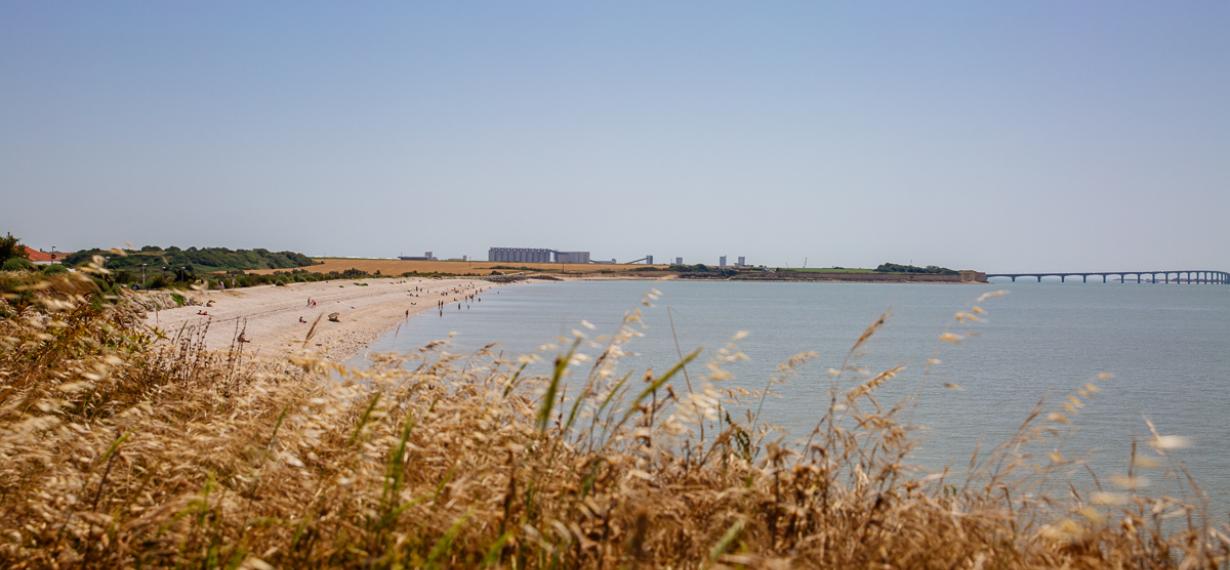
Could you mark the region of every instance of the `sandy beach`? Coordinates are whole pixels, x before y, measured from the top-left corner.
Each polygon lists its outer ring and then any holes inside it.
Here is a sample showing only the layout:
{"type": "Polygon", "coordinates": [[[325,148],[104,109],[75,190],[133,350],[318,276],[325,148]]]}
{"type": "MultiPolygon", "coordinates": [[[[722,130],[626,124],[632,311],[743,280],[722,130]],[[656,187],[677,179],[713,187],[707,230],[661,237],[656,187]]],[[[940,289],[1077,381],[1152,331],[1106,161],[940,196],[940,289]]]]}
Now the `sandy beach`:
{"type": "Polygon", "coordinates": [[[388,279],[341,280],[273,286],[262,286],[221,291],[196,292],[191,297],[202,304],[149,312],[146,323],[159,328],[171,337],[184,327],[209,326],[205,341],[209,350],[227,349],[242,331],[245,341],[245,352],[258,357],[283,358],[304,348],[304,339],[315,320],[320,317],[316,333],[305,348],[335,360],[346,359],[362,351],[369,343],[407,319],[407,313],[437,312],[437,301],[446,301],[445,313],[458,310],[457,303],[468,295],[489,290],[500,285],[488,281],[471,279],[428,279],[396,278],[388,279]],[[331,322],[327,315],[338,312],[338,322],[331,322]],[[316,301],[314,306],[308,306],[308,298],[316,301]]]}

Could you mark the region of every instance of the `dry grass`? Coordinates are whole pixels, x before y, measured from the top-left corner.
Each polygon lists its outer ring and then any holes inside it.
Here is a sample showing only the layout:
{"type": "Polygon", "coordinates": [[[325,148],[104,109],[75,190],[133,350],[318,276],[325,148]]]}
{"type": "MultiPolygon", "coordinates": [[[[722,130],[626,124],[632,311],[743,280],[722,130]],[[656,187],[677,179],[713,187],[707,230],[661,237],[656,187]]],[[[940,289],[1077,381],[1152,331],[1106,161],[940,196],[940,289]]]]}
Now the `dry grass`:
{"type": "MultiPolygon", "coordinates": [[[[830,394],[807,445],[790,445],[772,438],[755,405],[765,394],[730,389],[726,365],[744,358],[735,341],[704,358],[690,353],[661,373],[625,374],[618,366],[626,342],[642,333],[636,311],[610,336],[585,338],[586,330],[564,345],[547,376],[526,375],[531,358],[509,363],[485,351],[462,358],[429,346],[361,373],[307,358],[285,366],[247,362],[240,349],[218,355],[200,351],[199,333],[152,343],[128,302],[101,303],[81,276],[68,275],[38,291],[38,304],[0,322],[0,560],[4,567],[583,567],[791,566],[832,568],[1219,567],[1227,561],[1226,529],[1205,526],[1196,507],[1140,492],[1141,472],[1122,473],[1117,488],[1052,500],[1041,493],[1070,463],[1054,455],[1040,465],[1025,450],[1058,437],[1079,406],[1034,409],[1014,440],[974,459],[964,476],[916,473],[907,467],[911,432],[895,417],[902,404],[879,401],[877,391],[907,369],[860,376],[851,363],[884,322],[871,325],[840,370],[832,370],[830,394]]],[[[1183,443],[1158,433],[1133,464],[1143,469],[1166,464],[1165,449],[1183,443]]],[[[787,382],[815,355],[805,352],[778,367],[765,381],[767,391],[787,382]]],[[[962,312],[947,341],[959,342],[984,308],[962,312]]],[[[1077,403],[1097,392],[1099,380],[1073,394],[1077,403]]]]}
{"type": "MultiPolygon", "coordinates": [[[[517,273],[523,267],[535,272],[566,273],[626,272],[650,268],[666,269],[666,265],[622,264],[568,264],[472,261],[423,261],[384,259],[355,259],[323,258],[319,264],[301,268],[316,273],[340,272],[350,269],[356,269],[370,273],[380,272],[384,275],[401,275],[408,272],[416,272],[422,274],[437,273],[455,275],[489,275],[493,270],[503,274],[517,273]]],[[[265,274],[283,270],[259,270],[251,273],[265,274]]]]}

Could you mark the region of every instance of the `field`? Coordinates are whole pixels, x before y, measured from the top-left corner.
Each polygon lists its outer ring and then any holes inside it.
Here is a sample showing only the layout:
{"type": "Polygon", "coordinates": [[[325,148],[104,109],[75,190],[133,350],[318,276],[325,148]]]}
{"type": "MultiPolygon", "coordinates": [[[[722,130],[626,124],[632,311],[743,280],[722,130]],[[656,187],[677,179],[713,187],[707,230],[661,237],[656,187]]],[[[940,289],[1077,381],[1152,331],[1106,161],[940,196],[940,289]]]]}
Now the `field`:
{"type": "MultiPolygon", "coordinates": [[[[410,272],[424,274],[437,273],[455,275],[489,275],[494,271],[504,274],[523,272],[569,273],[625,272],[649,269],[667,269],[667,265],[623,264],[570,264],[469,261],[426,261],[381,259],[320,258],[320,264],[301,268],[308,271],[323,273],[356,269],[370,273],[379,272],[384,275],[399,275],[410,272]]],[[[283,270],[271,270],[256,270],[251,273],[265,274],[283,270]]]]}
{"type": "Polygon", "coordinates": [[[845,268],[834,267],[830,268],[780,268],[781,271],[807,272],[810,273],[851,273],[855,274],[868,273],[875,273],[874,269],[864,268],[845,268]]]}

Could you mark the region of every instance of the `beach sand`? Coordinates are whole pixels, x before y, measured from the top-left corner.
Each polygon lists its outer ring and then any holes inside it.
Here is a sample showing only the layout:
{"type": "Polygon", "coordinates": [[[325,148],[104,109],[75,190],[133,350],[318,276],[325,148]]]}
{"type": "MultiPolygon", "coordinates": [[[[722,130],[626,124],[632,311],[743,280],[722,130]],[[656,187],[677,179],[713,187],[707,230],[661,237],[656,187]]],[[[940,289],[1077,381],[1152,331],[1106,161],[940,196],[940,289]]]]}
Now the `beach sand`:
{"type": "Polygon", "coordinates": [[[261,286],[221,291],[195,292],[191,297],[202,304],[149,312],[146,323],[159,328],[171,337],[187,327],[209,326],[205,339],[207,348],[213,350],[227,349],[242,331],[249,343],[245,343],[244,352],[258,357],[281,358],[302,351],[305,337],[315,320],[320,317],[315,334],[306,348],[314,353],[336,360],[344,360],[360,352],[380,335],[396,327],[407,318],[406,313],[436,312],[438,300],[446,300],[445,313],[458,310],[456,301],[475,291],[487,291],[500,285],[483,280],[465,279],[428,279],[398,278],[388,279],[339,280],[278,286],[261,286]],[[328,314],[338,312],[340,322],[329,322],[328,314]],[[309,298],[316,300],[316,307],[306,306],[309,298]],[[207,311],[209,316],[197,315],[198,311],[207,311]],[[202,306],[212,299],[213,306],[202,306]],[[301,316],[307,323],[299,322],[301,316]]]}

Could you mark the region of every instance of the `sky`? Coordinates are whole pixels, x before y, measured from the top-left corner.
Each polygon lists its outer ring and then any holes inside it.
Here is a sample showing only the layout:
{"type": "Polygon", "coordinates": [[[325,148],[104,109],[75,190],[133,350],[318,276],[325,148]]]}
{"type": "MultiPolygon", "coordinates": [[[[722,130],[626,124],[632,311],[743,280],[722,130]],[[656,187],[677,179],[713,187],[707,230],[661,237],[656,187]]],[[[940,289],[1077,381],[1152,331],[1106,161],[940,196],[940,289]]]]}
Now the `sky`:
{"type": "Polygon", "coordinates": [[[388,257],[431,250],[441,257],[484,257],[492,245],[591,251],[595,258],[682,257],[689,263],[743,255],[753,264],[864,267],[888,261],[991,271],[1230,269],[1230,2],[1157,2],[661,2],[470,2],[80,2],[0,0],[0,228],[45,249],[155,245],[257,247],[318,255],[388,257]]]}

